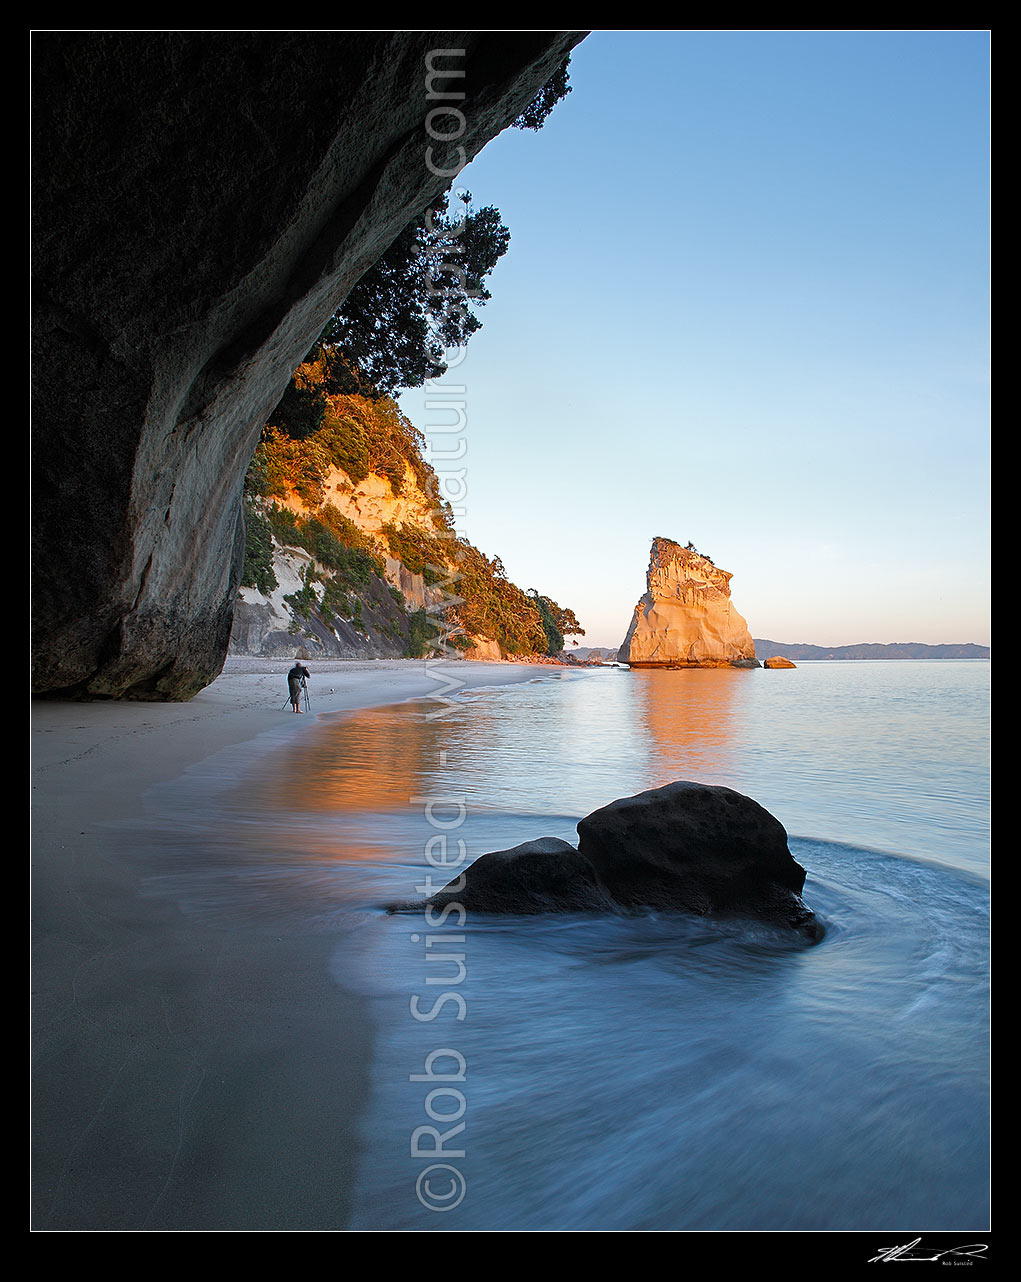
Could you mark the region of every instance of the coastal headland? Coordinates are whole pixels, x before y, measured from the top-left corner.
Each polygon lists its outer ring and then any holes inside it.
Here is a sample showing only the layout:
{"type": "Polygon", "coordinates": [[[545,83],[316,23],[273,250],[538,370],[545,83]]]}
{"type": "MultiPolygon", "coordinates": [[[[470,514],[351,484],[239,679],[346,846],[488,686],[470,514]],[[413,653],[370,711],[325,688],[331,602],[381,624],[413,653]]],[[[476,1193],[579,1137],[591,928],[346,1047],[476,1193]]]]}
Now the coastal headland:
{"type": "Polygon", "coordinates": [[[423,660],[309,663],[311,715],[287,712],[286,660],[230,659],[221,676],[187,703],[41,701],[33,709],[34,1084],[33,1227],[37,1230],[304,1230],[344,1228],[354,1176],[359,1112],[368,1088],[373,1029],[361,1000],[339,988],[327,964],[336,941],[326,935],[197,920],[145,888],[158,866],[148,791],[194,770],[225,749],[252,742],[277,751],[323,716],[417,698],[444,698],[462,688],[530,681],[538,672],[531,664],[423,660]]]}

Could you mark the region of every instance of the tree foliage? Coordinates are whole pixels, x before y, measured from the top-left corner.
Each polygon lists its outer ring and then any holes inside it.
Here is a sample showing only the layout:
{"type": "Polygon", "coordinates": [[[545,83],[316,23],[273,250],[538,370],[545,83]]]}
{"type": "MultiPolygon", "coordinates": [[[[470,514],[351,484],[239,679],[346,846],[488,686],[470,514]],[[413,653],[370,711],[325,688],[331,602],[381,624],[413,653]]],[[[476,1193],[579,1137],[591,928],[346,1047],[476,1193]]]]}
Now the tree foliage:
{"type": "Polygon", "coordinates": [[[546,652],[550,656],[558,654],[564,649],[564,635],[585,635],[572,609],[561,607],[551,599],[538,593],[536,589],[529,589],[528,596],[533,600],[538,611],[547,641],[546,652]]]}
{"type": "Polygon", "coordinates": [[[445,350],[463,347],[482,324],[475,310],[492,298],[486,282],[509,245],[510,235],[496,208],[470,209],[470,194],[464,193],[461,211],[451,215],[446,195],[408,225],[374,266],[356,283],[323,332],[318,345],[328,359],[332,391],[386,396],[440,377],[446,372],[445,350]]]}
{"type": "Polygon", "coordinates": [[[279,408],[265,428],[248,476],[248,491],[264,498],[284,497],[293,490],[310,510],[324,501],[326,480],[331,468],[343,471],[356,486],[371,473],[386,477],[395,496],[401,493],[410,473],[420,490],[431,497],[437,490],[436,474],[423,458],[424,437],[389,397],[372,398],[355,394],[331,394],[328,361],[322,354],[315,360],[300,366],[291,383],[310,398],[321,395],[322,408],[317,425],[296,430],[279,408]]]}
{"type": "Polygon", "coordinates": [[[257,508],[251,498],[246,498],[244,508],[245,530],[245,558],[240,585],[255,588],[267,596],[279,585],[273,568],[272,529],[269,521],[257,508]]]}
{"type": "Polygon", "coordinates": [[[469,635],[495,639],[506,653],[516,655],[544,654],[547,648],[547,640],[539,611],[526,593],[510,581],[499,557],[490,558],[463,538],[457,538],[453,545],[453,565],[457,576],[456,589],[459,599],[452,608],[451,617],[469,635]]]}
{"type": "Polygon", "coordinates": [[[568,83],[570,55],[568,55],[558,67],[551,78],[539,91],[531,103],[513,123],[516,128],[537,131],[541,128],[557,103],[572,91],[568,83]]]}

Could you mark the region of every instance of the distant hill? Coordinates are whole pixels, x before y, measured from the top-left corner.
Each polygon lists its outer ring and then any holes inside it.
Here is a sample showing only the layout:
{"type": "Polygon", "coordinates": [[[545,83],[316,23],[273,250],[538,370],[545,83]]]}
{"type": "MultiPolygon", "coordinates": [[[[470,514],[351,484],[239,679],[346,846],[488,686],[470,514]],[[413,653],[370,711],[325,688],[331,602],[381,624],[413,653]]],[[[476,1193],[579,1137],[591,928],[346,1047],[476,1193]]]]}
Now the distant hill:
{"type": "Polygon", "coordinates": [[[895,643],[885,644],[865,643],[836,647],[826,647],[800,643],[784,643],[766,639],[755,638],[754,643],[757,657],[760,661],[773,656],[797,660],[859,660],[882,659],[981,659],[990,657],[990,647],[970,643],[930,645],[919,643],[895,643]]]}
{"type": "Polygon", "coordinates": [[[572,656],[580,662],[616,662],[618,647],[596,647],[572,646],[570,649],[562,652],[572,656]]]}

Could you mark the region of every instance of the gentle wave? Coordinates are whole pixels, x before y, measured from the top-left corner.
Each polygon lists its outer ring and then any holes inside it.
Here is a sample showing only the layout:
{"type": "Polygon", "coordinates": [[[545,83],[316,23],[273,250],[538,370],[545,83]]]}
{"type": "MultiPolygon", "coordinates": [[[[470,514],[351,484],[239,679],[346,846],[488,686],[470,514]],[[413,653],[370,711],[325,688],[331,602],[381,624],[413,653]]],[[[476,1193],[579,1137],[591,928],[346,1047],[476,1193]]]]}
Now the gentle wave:
{"type": "Polygon", "coordinates": [[[371,1229],[902,1229],[984,1229],[988,1224],[988,833],[983,665],[817,665],[786,674],[601,672],[462,694],[441,720],[416,703],[323,719],[279,753],[232,749],[155,798],[160,814],[146,832],[156,855],[148,888],[210,924],[317,934],[332,951],[334,978],[369,1003],[377,1036],[353,1227],[371,1229]],[[803,897],[827,927],[815,948],[751,923],[650,914],[480,918],[429,930],[417,914],[388,916],[382,905],[422,895],[426,843],[435,835],[426,801],[462,807],[466,858],[545,834],[575,841],[577,819],[608,801],[679,777],[726,784],[758,799],[792,831],[791,850],[808,872],[803,897]],[[448,1146],[465,1157],[438,1158],[432,1207],[420,1179],[430,1161],[412,1155],[412,1136],[464,1125],[448,1146]],[[417,1076],[436,1050],[456,1051],[466,1071],[435,1098],[417,1076]],[[447,1125],[429,1113],[463,1106],[447,1125]]]}
{"type": "Polygon", "coordinates": [[[465,975],[456,983],[428,988],[428,979],[461,972],[431,966],[417,917],[362,916],[360,928],[334,958],[337,976],[369,996],[384,1036],[374,1074],[375,1099],[367,1118],[357,1227],[532,1229],[889,1229],[909,1223],[976,1229],[987,1225],[985,891],[980,881],[939,868],[823,842],[794,842],[795,855],[813,869],[804,894],[829,927],[821,944],[808,949],[757,925],[669,916],[470,919],[455,933],[465,975]],[[424,1087],[409,1080],[439,1046],[456,1049],[468,1065],[461,1090],[467,1123],[456,1164],[469,1189],[451,1226],[416,1198],[408,1138],[424,1123],[424,1087]],[[464,999],[464,1020],[450,999],[427,1024],[412,1017],[411,998],[427,1013],[445,991],[464,999]]]}

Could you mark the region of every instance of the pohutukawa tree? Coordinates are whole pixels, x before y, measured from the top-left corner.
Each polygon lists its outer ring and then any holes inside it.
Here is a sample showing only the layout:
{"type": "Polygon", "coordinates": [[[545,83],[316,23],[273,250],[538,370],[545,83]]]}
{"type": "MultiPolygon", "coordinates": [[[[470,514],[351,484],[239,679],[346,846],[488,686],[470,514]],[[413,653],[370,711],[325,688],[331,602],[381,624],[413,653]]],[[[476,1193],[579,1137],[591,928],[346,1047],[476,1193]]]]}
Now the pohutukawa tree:
{"type": "Polygon", "coordinates": [[[320,339],[320,347],[331,356],[330,367],[336,391],[388,395],[441,376],[446,370],[444,350],[463,347],[482,324],[475,311],[492,297],[485,283],[510,243],[510,231],[501,223],[499,211],[491,206],[472,211],[470,192],[459,197],[460,209],[453,215],[446,197],[406,228],[374,267],[354,286],[341,308],[335,313],[320,339]]]}

